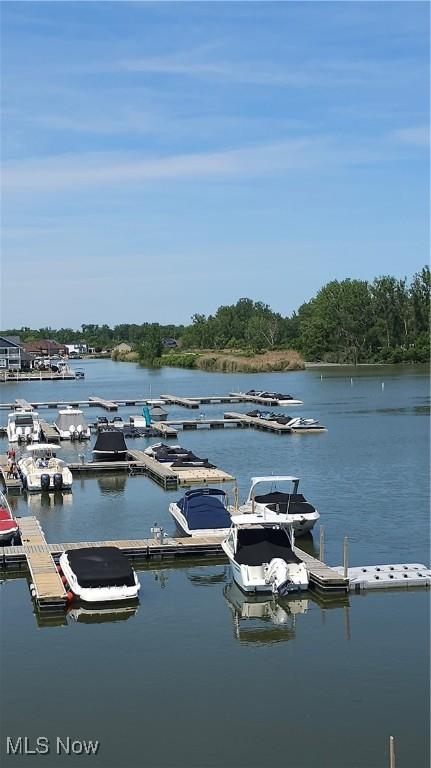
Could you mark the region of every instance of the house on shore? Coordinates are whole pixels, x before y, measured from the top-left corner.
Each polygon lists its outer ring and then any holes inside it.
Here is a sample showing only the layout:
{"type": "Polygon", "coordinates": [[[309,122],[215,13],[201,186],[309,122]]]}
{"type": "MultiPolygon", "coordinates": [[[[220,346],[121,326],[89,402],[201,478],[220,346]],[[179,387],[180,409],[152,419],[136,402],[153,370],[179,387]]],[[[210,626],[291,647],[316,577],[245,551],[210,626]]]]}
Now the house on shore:
{"type": "Polygon", "coordinates": [[[48,357],[53,356],[59,356],[63,357],[68,355],[68,350],[66,346],[50,339],[40,339],[36,341],[27,342],[22,345],[26,352],[36,356],[48,357]]]}
{"type": "Polygon", "coordinates": [[[32,355],[27,352],[21,342],[19,336],[0,336],[0,372],[11,371],[29,370],[32,366],[32,355]]]}

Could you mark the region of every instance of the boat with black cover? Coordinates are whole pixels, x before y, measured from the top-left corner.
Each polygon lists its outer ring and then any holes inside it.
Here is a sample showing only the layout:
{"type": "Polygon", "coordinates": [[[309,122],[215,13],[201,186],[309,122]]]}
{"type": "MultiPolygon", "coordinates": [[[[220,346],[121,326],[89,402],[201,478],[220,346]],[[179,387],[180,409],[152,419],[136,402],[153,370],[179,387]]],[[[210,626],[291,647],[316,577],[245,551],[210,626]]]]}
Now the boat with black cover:
{"type": "Polygon", "coordinates": [[[295,536],[301,536],[311,531],[320,515],[313,505],[309,503],[303,495],[298,492],[299,478],[292,476],[261,476],[252,478],[250,490],[246,502],[238,508],[238,512],[245,515],[263,511],[265,509],[286,515],[286,519],[292,526],[295,536]],[[262,490],[262,486],[268,488],[266,493],[258,492],[259,486],[262,490]],[[288,490],[282,490],[287,484],[288,490]]]}
{"type": "Polygon", "coordinates": [[[124,435],[121,431],[111,427],[99,429],[95,445],[92,452],[94,461],[125,461],[127,457],[127,446],[125,440],[124,435]]]}
{"type": "Polygon", "coordinates": [[[232,525],[228,536],[222,543],[222,548],[229,559],[235,581],[244,592],[268,592],[283,596],[293,591],[300,591],[308,588],[308,575],[306,567],[294,551],[294,535],[292,526],[287,519],[287,515],[270,510],[265,506],[253,513],[235,515],[232,519],[232,525]]]}
{"type": "Polygon", "coordinates": [[[0,492],[0,544],[7,544],[19,537],[19,530],[17,522],[13,516],[8,502],[4,494],[0,492]]]}
{"type": "Polygon", "coordinates": [[[102,546],[67,550],[60,556],[59,567],[69,589],[75,597],[85,602],[94,603],[100,603],[122,601],[137,599],[140,586],[136,573],[121,550],[114,546],[102,546]]]}
{"type": "Polygon", "coordinates": [[[169,505],[169,510],[182,532],[191,537],[204,536],[226,536],[230,530],[231,520],[227,493],[221,489],[213,488],[199,488],[187,491],[181,499],[169,505]]]}

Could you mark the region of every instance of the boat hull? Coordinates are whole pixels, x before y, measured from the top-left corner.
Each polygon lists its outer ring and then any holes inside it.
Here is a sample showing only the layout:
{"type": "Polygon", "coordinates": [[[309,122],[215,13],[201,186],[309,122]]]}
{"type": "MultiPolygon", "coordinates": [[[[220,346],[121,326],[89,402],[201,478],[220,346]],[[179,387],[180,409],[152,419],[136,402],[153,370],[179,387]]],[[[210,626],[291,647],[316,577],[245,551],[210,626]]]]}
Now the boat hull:
{"type": "Polygon", "coordinates": [[[78,581],[68,562],[67,556],[63,553],[60,558],[60,562],[61,569],[73,594],[80,600],[84,602],[94,604],[124,602],[138,599],[140,585],[135,572],[134,577],[135,582],[134,586],[92,587],[82,587],[78,581]]]}

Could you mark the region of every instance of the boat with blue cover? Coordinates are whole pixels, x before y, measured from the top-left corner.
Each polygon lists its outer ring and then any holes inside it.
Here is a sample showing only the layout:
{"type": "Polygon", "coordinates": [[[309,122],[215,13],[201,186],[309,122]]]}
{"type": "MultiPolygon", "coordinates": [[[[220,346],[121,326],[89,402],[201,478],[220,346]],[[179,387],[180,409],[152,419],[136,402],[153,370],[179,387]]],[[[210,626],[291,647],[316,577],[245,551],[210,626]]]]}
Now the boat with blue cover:
{"type": "Polygon", "coordinates": [[[231,525],[231,519],[227,493],[221,489],[211,488],[200,488],[187,491],[181,499],[169,505],[169,510],[181,530],[188,536],[227,536],[231,525]]]}

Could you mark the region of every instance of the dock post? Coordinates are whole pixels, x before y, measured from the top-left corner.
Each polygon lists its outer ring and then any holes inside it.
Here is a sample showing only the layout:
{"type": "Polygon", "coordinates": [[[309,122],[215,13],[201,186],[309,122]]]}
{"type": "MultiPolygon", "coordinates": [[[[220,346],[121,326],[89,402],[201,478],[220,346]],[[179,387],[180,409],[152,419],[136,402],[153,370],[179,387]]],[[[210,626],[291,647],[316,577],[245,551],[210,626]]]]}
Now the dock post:
{"type": "Polygon", "coordinates": [[[344,578],[348,578],[348,560],[349,550],[348,537],[346,536],[344,537],[343,552],[343,556],[344,574],[344,578]]]}
{"type": "Polygon", "coordinates": [[[394,737],[390,735],[389,740],[389,768],[396,768],[395,757],[395,746],[394,737]]]}
{"type": "Polygon", "coordinates": [[[319,532],[320,536],[319,547],[319,560],[324,563],[324,559],[325,537],[325,532],[324,525],[320,525],[320,529],[319,532]]]}

